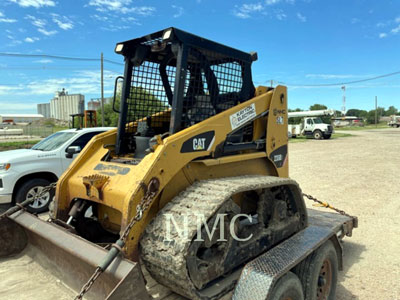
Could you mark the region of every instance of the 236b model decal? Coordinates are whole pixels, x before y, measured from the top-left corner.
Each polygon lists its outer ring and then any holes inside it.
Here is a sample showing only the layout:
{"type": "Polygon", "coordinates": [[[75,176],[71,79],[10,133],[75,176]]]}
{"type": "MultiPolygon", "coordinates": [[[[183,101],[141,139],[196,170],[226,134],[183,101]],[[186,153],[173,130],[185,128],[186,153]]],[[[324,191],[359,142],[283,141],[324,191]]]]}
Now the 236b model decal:
{"type": "Polygon", "coordinates": [[[208,131],[195,136],[189,139],[182,144],[181,153],[195,152],[200,151],[206,151],[210,150],[214,142],[215,138],[215,131],[208,131]]]}

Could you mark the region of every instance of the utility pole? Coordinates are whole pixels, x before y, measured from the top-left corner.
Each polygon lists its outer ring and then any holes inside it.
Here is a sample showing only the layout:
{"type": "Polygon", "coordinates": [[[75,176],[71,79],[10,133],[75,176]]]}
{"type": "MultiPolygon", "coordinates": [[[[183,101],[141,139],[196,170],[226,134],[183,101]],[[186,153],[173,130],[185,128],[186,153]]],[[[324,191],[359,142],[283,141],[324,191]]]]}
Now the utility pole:
{"type": "Polygon", "coordinates": [[[102,127],[104,127],[104,85],[103,62],[103,53],[101,53],[101,105],[102,123],[102,127]]]}
{"type": "Polygon", "coordinates": [[[375,123],[377,129],[377,96],[375,96],[375,123]]]}
{"type": "Polygon", "coordinates": [[[343,91],[342,109],[342,113],[344,117],[346,113],[346,98],[345,93],[346,87],[344,86],[341,87],[343,91]]]}

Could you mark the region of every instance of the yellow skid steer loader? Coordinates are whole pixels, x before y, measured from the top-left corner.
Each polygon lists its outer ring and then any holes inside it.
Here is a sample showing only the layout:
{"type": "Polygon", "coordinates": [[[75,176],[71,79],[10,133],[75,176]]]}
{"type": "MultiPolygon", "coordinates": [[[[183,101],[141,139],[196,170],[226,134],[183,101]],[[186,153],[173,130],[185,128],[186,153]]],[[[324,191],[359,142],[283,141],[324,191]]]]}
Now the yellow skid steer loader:
{"type": "Polygon", "coordinates": [[[257,60],[257,53],[246,53],[174,28],[168,28],[158,32],[117,44],[114,52],[123,55],[125,62],[124,75],[115,80],[123,80],[122,91],[114,95],[114,110],[119,113],[118,128],[94,137],[59,180],[49,223],[20,209],[0,221],[0,265],[12,264],[13,260],[5,257],[19,253],[28,255],[78,294],[77,300],[83,297],[97,299],[153,299],[142,275],[145,269],[159,284],[188,299],[219,299],[228,295],[234,299],[334,299],[338,269],[341,265],[341,247],[338,239],[351,234],[356,219],[346,216],[308,212],[301,191],[296,182],[288,178],[287,91],[284,86],[254,88],[251,72],[252,63],[257,60]],[[313,253],[321,253],[322,262],[314,262],[313,253]]]}

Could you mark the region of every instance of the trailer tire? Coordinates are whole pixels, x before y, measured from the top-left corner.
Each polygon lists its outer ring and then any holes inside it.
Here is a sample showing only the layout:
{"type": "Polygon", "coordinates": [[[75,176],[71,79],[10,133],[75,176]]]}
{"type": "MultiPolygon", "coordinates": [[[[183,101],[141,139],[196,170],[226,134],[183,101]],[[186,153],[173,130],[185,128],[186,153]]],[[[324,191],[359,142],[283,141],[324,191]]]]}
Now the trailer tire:
{"type": "Polygon", "coordinates": [[[319,140],[323,138],[323,135],[321,131],[319,130],[315,130],[313,133],[313,138],[317,140],[319,140]]]}
{"type": "Polygon", "coordinates": [[[336,294],[336,289],[338,274],[338,259],[335,247],[332,242],[329,240],[310,255],[296,267],[296,274],[298,275],[303,287],[304,297],[305,300],[318,300],[320,299],[335,300],[336,294]]]}
{"type": "Polygon", "coordinates": [[[300,281],[297,275],[292,272],[289,272],[278,280],[273,289],[271,295],[271,300],[285,300],[289,299],[294,300],[304,300],[303,289],[300,281]]]}

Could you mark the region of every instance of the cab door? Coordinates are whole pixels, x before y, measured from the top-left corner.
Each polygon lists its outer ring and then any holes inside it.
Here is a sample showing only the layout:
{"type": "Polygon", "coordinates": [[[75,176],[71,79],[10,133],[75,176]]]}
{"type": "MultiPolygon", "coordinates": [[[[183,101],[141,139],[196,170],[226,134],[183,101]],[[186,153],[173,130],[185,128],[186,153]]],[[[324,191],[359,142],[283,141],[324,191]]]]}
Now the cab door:
{"type": "Polygon", "coordinates": [[[311,118],[307,118],[306,120],[305,118],[305,125],[304,130],[305,134],[309,134],[313,132],[314,123],[312,119],[311,118]]]}

